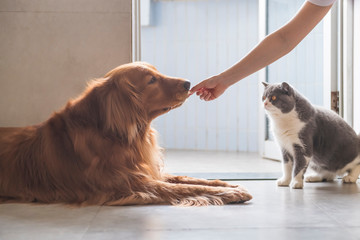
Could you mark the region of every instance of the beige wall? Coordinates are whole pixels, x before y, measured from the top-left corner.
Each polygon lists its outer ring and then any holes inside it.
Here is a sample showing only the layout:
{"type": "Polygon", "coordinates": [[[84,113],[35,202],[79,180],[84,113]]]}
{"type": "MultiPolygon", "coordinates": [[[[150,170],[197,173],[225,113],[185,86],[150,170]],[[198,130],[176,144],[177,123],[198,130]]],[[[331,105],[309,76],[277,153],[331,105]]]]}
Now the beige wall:
{"type": "Polygon", "coordinates": [[[104,1],[88,0],[0,0],[0,126],[19,126],[39,123],[47,119],[51,113],[62,107],[70,97],[75,97],[80,94],[90,79],[103,76],[107,71],[118,65],[131,61],[131,0],[110,0],[104,1]]]}

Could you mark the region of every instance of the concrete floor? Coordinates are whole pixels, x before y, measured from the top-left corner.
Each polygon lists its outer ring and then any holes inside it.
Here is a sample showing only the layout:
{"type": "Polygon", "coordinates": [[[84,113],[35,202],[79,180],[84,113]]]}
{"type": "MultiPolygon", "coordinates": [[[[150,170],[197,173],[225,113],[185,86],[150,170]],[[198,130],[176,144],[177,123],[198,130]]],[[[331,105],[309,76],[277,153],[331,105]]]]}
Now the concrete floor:
{"type": "MultiPolygon", "coordinates": [[[[77,208],[60,205],[22,204],[0,204],[0,240],[24,239],[28,240],[37,239],[69,239],[73,240],[82,239],[142,239],[146,240],[159,239],[204,239],[208,240],[215,239],[292,239],[342,239],[347,240],[360,239],[360,183],[343,185],[340,181],[329,183],[306,183],[303,190],[295,190],[284,187],[277,187],[274,180],[255,180],[251,181],[231,181],[234,183],[246,186],[254,198],[249,203],[221,206],[199,207],[176,207],[167,205],[111,207],[98,206],[77,208]]],[[[181,169],[172,164],[172,160],[179,160],[175,157],[184,153],[171,152],[166,155],[169,159],[166,169],[170,171],[179,170],[188,172],[192,169],[181,169]]],[[[271,163],[258,159],[258,169],[271,163]]],[[[198,173],[197,168],[192,171],[198,173]]],[[[225,164],[226,158],[222,157],[225,164]]]]}

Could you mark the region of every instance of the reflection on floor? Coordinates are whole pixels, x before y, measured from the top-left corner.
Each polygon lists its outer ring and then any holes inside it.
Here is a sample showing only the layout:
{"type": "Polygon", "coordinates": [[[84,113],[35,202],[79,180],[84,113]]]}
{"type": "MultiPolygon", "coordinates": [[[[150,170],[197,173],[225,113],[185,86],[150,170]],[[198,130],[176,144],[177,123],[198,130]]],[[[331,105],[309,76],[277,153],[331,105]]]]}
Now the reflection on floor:
{"type": "MultiPolygon", "coordinates": [[[[351,240],[360,239],[360,183],[354,184],[343,184],[339,181],[328,183],[306,183],[304,189],[296,190],[285,187],[277,187],[274,180],[251,181],[232,181],[232,184],[240,184],[246,187],[252,194],[254,198],[250,202],[243,204],[234,204],[223,206],[195,207],[177,207],[165,205],[110,207],[98,206],[78,208],[60,205],[26,204],[0,204],[0,240],[13,240],[17,239],[36,240],[48,239],[95,240],[120,239],[133,240],[156,240],[169,239],[180,240],[257,239],[295,240],[300,239],[342,239],[351,240]]],[[[229,170],[223,168],[226,161],[231,154],[205,154],[168,152],[166,169],[170,172],[200,172],[196,165],[205,171],[218,172],[229,170]],[[209,161],[209,159],[218,159],[220,164],[209,161]]],[[[270,165],[275,164],[273,171],[278,171],[279,164],[275,162],[263,162],[254,156],[253,161],[258,162],[254,169],[270,170],[270,165]]],[[[235,157],[229,167],[233,166],[232,172],[240,172],[242,168],[251,171],[250,165],[238,163],[235,157]]],[[[245,155],[239,154],[241,160],[245,155]]]]}
{"type": "Polygon", "coordinates": [[[226,152],[200,151],[167,150],[166,150],[165,152],[164,165],[164,172],[173,173],[177,175],[183,175],[211,179],[236,179],[240,180],[259,179],[278,179],[281,175],[281,165],[279,161],[270,160],[261,158],[258,153],[226,152]]]}

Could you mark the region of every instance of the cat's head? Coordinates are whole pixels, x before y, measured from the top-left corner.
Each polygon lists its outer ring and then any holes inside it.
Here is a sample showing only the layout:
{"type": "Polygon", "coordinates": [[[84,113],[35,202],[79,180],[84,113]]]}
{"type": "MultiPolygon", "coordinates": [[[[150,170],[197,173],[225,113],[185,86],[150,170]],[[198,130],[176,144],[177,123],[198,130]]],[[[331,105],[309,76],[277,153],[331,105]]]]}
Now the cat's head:
{"type": "Polygon", "coordinates": [[[270,114],[284,114],[289,112],[294,109],[295,105],[295,97],[294,93],[295,93],[294,89],[287,83],[286,82],[274,84],[271,84],[263,82],[263,84],[265,87],[262,99],[263,101],[264,107],[266,111],[270,114]]]}

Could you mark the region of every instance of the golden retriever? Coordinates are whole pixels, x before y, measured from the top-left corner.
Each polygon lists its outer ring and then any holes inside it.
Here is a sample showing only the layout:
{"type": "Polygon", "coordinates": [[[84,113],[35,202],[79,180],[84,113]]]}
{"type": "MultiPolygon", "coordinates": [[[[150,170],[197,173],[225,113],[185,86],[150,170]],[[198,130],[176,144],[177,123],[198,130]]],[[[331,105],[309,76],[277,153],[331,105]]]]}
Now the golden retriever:
{"type": "Polygon", "coordinates": [[[219,205],[234,202],[242,202],[250,200],[251,196],[245,189],[218,180],[212,181],[171,175],[162,173],[162,154],[156,140],[156,131],[150,126],[153,119],[179,106],[187,99],[190,83],[185,80],[166,76],[158,72],[151,64],[139,62],[118,66],[100,79],[93,80],[82,95],[71,101],[60,111],[55,113],[46,121],[38,125],[18,128],[0,128],[0,194],[1,202],[26,202],[61,203],[91,205],[119,205],[167,203],[186,206],[219,205]]]}

